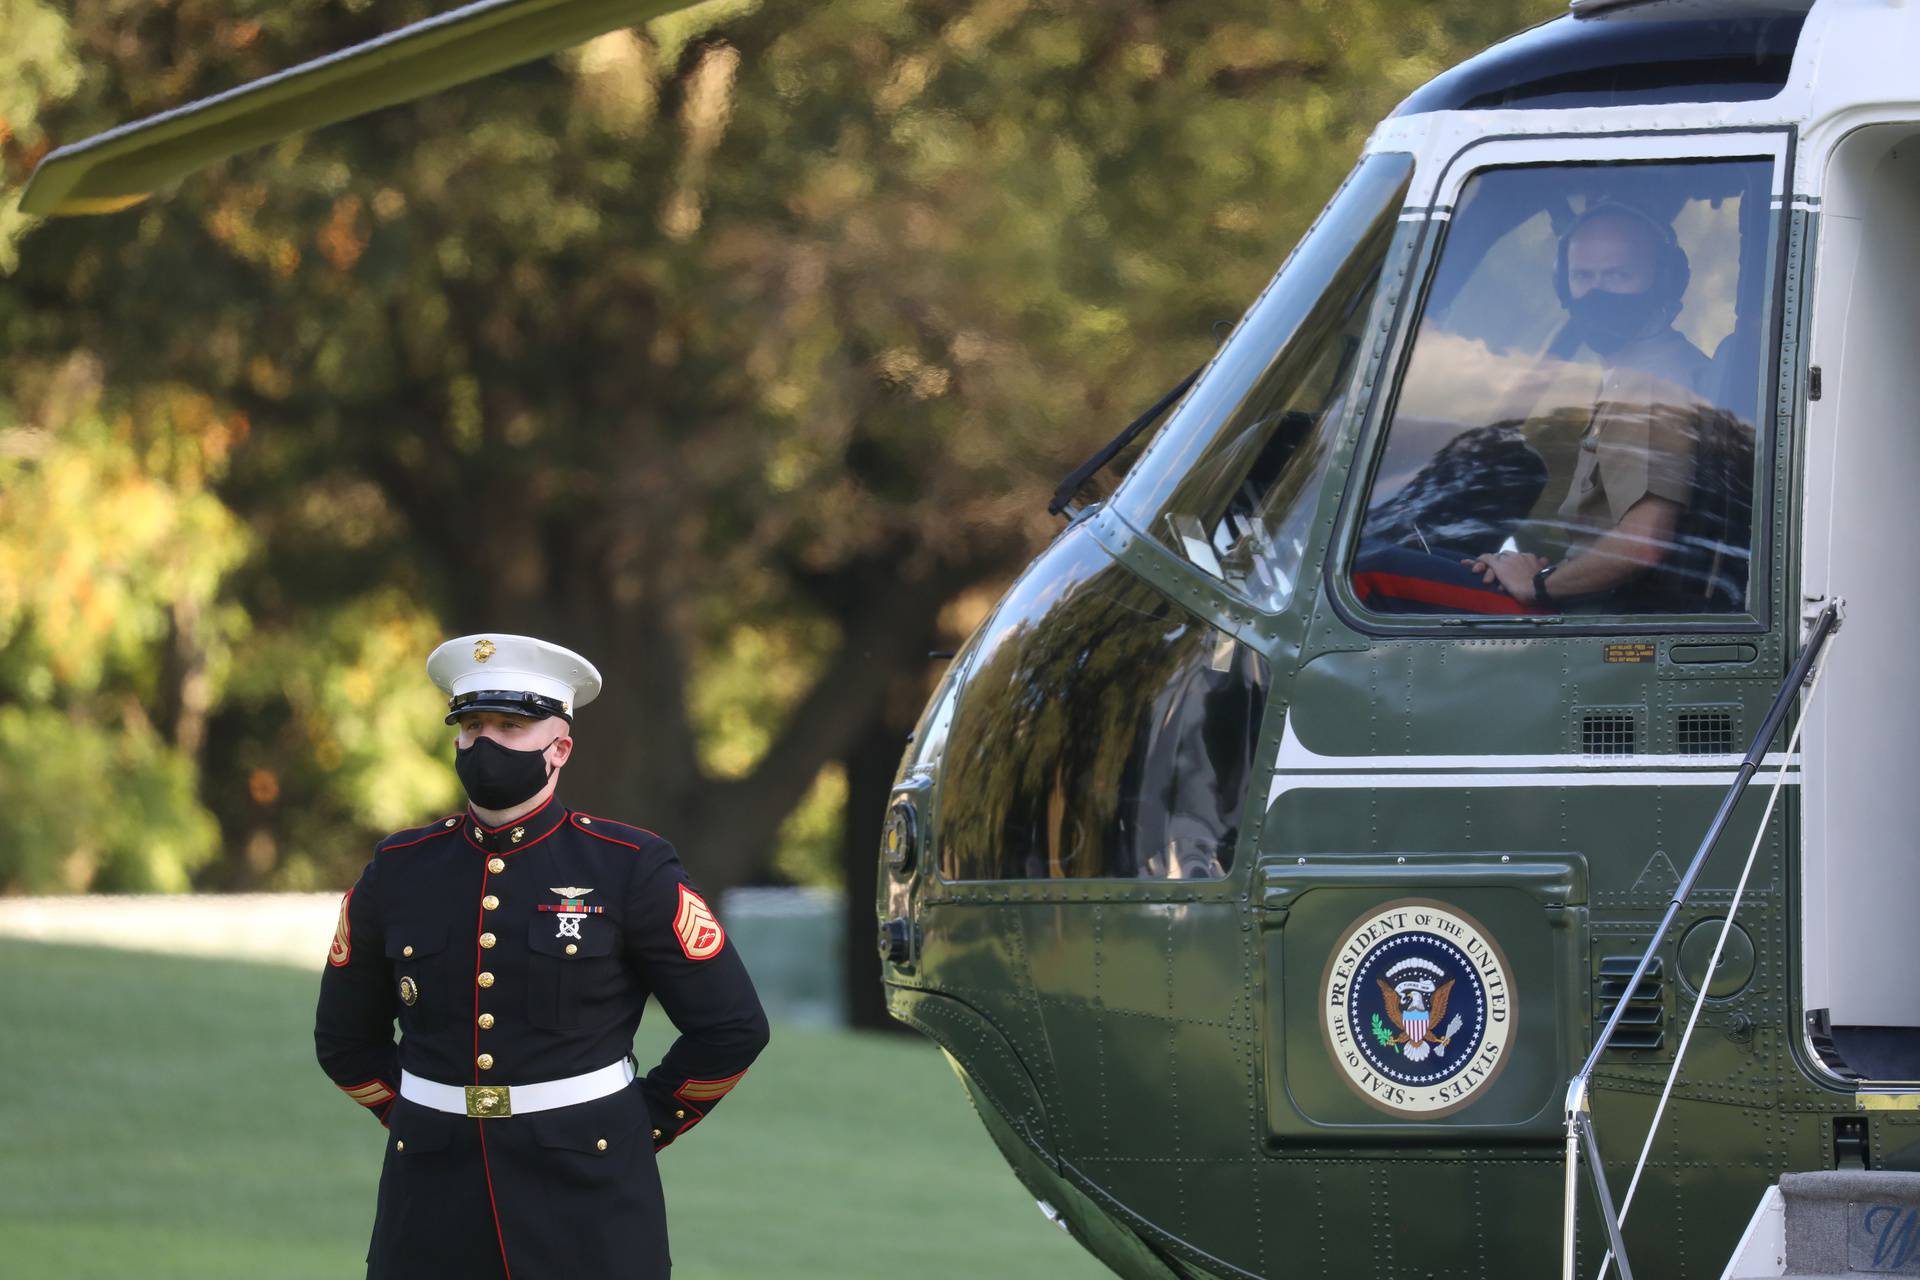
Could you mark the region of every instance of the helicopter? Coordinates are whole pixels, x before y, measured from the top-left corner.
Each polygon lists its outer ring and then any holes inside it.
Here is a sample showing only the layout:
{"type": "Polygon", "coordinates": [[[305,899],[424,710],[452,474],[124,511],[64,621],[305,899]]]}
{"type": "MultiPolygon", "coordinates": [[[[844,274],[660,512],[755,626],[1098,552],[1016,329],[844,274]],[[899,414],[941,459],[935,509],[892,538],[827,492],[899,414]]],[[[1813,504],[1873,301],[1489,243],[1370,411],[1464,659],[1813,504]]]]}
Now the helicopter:
{"type": "MultiPolygon", "coordinates": [[[[1351,175],[1207,365],[1061,484],[1063,527],[954,656],[906,747],[887,813],[876,914],[889,1012],[943,1048],[992,1139],[1046,1214],[1119,1275],[1162,1280],[1239,1277],[1598,1275],[1911,1270],[1920,1236],[1920,990],[1901,969],[1920,864],[1902,845],[1915,813],[1900,776],[1920,548],[1901,531],[1920,470],[1915,434],[1920,246],[1920,16],[1901,0],[1573,0],[1569,11],[1436,76],[1376,127],[1351,175]],[[1080,502],[1085,481],[1159,423],[1108,497],[1080,502]],[[1841,1261],[1816,1261],[1807,1224],[1830,1210],[1841,1261]]],[[[22,198],[27,212],[107,212],[238,149],[424,94],[678,6],[487,0],[243,88],[51,153],[22,198]]]]}

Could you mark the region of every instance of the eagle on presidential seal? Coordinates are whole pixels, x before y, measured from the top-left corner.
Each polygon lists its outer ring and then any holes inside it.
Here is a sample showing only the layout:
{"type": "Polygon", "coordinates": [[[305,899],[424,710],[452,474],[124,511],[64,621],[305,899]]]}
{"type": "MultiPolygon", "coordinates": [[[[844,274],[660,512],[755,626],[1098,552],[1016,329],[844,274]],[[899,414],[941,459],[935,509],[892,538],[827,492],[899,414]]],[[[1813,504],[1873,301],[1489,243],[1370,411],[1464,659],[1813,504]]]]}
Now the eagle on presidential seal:
{"type": "Polygon", "coordinates": [[[1462,1019],[1457,1014],[1441,1035],[1434,1030],[1445,1017],[1455,979],[1442,980],[1445,971],[1425,959],[1409,958],[1390,966],[1384,978],[1375,978],[1384,1000],[1386,1012],[1397,1032],[1389,1032],[1374,1015],[1373,1033],[1383,1047],[1395,1047],[1410,1062],[1423,1062],[1431,1053],[1443,1056],[1449,1043],[1462,1027],[1462,1019]]]}

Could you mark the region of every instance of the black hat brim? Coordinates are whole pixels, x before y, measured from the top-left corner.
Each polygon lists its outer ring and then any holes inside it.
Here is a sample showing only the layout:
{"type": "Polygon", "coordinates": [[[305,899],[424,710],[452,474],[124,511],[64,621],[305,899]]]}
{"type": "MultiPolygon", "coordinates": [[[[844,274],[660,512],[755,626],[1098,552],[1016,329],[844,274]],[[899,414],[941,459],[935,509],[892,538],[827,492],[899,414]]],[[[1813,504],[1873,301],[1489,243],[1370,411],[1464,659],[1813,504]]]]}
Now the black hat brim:
{"type": "Polygon", "coordinates": [[[505,690],[479,690],[457,695],[451,699],[445,723],[451,725],[463,714],[482,711],[491,711],[517,715],[537,720],[557,716],[572,725],[572,718],[560,700],[529,692],[505,690]]]}

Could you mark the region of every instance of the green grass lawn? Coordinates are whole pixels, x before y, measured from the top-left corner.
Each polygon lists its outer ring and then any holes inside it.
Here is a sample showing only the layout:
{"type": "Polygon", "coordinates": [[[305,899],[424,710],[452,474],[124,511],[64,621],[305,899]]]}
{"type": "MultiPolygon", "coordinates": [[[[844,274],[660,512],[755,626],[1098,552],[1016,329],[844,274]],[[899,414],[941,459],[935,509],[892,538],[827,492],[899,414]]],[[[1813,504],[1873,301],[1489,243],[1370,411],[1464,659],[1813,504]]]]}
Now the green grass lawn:
{"type": "MultiPolygon", "coordinates": [[[[311,1021],[318,976],[280,968],[0,940],[0,1273],[11,1280],[332,1279],[361,1276],[384,1132],[332,1086],[312,1058],[311,1021]]],[[[999,1158],[937,1050],[902,1037],[776,1029],[772,1046],[715,1117],[662,1156],[678,1280],[829,1277],[1095,1277],[1106,1273],[1042,1216],[999,1158]]],[[[637,1047],[643,1063],[656,1059],[671,1029],[654,1009],[637,1047]]]]}

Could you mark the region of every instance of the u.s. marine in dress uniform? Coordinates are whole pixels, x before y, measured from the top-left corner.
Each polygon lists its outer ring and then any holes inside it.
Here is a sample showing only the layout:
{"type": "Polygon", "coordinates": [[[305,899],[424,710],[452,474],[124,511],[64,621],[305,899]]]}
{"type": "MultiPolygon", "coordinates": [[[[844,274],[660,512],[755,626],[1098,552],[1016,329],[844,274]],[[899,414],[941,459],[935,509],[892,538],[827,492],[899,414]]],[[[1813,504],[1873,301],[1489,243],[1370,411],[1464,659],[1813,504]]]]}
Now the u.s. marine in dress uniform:
{"type": "Polygon", "coordinates": [[[668,1277],[671,1262],[656,1154],[705,1119],[738,1082],[768,1039],[767,1021],[739,955],[667,840],[641,828],[567,809],[553,792],[572,749],[572,716],[600,691],[600,675],[580,656],[537,639],[496,634],[448,641],[429,658],[429,674],[450,697],[449,723],[459,723],[455,765],[471,802],[466,812],[385,838],[344,901],[321,983],[315,1034],[319,1062],[334,1082],[389,1130],[368,1260],[370,1280],[536,1280],[668,1277]],[[655,1068],[637,1075],[630,1049],[647,997],[655,997],[681,1034],[655,1068]]]}

